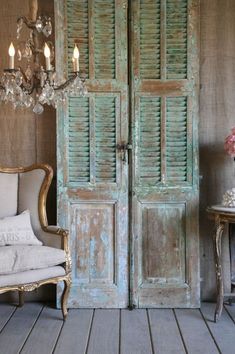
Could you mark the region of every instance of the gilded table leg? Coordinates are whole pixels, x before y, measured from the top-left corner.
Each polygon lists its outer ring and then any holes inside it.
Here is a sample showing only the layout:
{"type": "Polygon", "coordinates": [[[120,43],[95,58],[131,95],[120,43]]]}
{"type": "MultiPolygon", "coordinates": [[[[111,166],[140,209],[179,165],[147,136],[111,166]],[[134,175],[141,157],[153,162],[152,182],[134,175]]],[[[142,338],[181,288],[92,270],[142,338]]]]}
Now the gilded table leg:
{"type": "Polygon", "coordinates": [[[214,245],[215,259],[216,271],[217,291],[217,301],[215,313],[214,317],[214,321],[217,322],[221,315],[223,307],[223,299],[224,295],[223,280],[222,268],[221,251],[221,238],[223,233],[224,227],[225,224],[220,222],[219,220],[220,219],[216,220],[216,229],[214,235],[214,245]]]}

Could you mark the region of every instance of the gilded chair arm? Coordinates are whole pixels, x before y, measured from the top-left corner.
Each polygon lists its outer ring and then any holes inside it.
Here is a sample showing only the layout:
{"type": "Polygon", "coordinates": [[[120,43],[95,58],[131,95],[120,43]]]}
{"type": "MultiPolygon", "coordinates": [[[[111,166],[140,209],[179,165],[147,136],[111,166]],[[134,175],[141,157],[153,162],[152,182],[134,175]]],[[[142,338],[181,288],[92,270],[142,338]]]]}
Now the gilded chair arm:
{"type": "Polygon", "coordinates": [[[54,226],[50,225],[48,226],[44,226],[43,229],[44,232],[54,235],[57,235],[61,237],[62,239],[62,250],[63,248],[66,252],[69,248],[68,245],[69,231],[58,226],[54,226]]]}
{"type": "Polygon", "coordinates": [[[52,234],[62,236],[60,237],[67,238],[68,240],[69,231],[58,226],[54,226],[51,225],[47,226],[43,226],[42,228],[44,232],[52,234]]]}
{"type": "Polygon", "coordinates": [[[60,228],[59,226],[43,226],[41,230],[38,233],[38,235],[43,244],[48,246],[53,247],[59,248],[64,250],[66,254],[66,273],[71,272],[71,259],[69,245],[69,234],[68,230],[60,228]],[[55,236],[60,236],[58,237],[53,237],[55,236]]]}

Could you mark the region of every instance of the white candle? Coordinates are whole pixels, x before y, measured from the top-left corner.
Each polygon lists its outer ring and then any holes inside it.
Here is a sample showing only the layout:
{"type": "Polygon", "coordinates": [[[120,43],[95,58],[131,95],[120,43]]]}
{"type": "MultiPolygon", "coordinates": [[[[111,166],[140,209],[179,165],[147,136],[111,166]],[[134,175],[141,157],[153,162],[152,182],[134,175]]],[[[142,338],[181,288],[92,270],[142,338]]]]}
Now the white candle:
{"type": "Polygon", "coordinates": [[[9,69],[14,69],[14,63],[15,49],[13,45],[13,43],[11,43],[8,51],[9,55],[9,69]]]}
{"type": "Polygon", "coordinates": [[[50,54],[50,49],[48,45],[46,44],[48,43],[45,43],[44,50],[44,54],[46,61],[46,69],[47,71],[51,70],[50,54]]]}
{"type": "Polygon", "coordinates": [[[73,71],[75,72],[79,72],[79,51],[77,46],[76,43],[74,48],[72,62],[73,60],[73,71]]]}

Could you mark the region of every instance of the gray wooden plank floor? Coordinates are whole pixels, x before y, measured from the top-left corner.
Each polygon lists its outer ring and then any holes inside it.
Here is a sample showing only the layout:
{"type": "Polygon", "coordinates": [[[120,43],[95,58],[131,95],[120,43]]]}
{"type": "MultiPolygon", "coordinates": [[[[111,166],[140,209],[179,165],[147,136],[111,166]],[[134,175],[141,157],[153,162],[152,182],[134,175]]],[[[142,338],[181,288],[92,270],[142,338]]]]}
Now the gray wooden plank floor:
{"type": "Polygon", "coordinates": [[[36,353],[45,354],[137,354],[195,354],[201,353],[211,354],[215,353],[230,354],[235,354],[235,305],[225,306],[220,321],[216,324],[212,321],[215,305],[210,303],[203,303],[200,309],[140,309],[131,311],[127,310],[75,309],[69,310],[67,321],[63,323],[61,311],[37,303],[26,303],[22,309],[6,304],[0,304],[0,354],[36,353]]]}

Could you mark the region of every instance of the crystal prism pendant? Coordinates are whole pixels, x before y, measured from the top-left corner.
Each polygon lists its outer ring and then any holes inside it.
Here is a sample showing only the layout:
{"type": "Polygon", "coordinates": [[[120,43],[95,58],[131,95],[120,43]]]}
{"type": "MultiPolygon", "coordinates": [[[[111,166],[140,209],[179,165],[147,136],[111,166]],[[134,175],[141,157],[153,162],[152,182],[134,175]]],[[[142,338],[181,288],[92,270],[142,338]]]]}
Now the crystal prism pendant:
{"type": "Polygon", "coordinates": [[[18,49],[17,52],[17,60],[20,61],[22,60],[22,54],[20,49],[18,49]]]}
{"type": "Polygon", "coordinates": [[[22,75],[20,71],[17,71],[15,75],[15,82],[17,86],[21,86],[23,81],[23,79],[22,75]]]}
{"type": "Polygon", "coordinates": [[[39,17],[36,22],[36,28],[39,33],[42,32],[43,27],[43,23],[42,22],[41,17],[39,17]]]}
{"type": "Polygon", "coordinates": [[[24,51],[23,56],[24,57],[28,60],[30,60],[32,57],[32,50],[30,44],[27,42],[26,42],[24,51]]]}
{"type": "Polygon", "coordinates": [[[20,37],[20,33],[22,29],[23,25],[23,20],[21,17],[17,22],[17,32],[16,30],[17,34],[16,36],[18,40],[20,37]]]}
{"type": "Polygon", "coordinates": [[[39,103],[37,102],[33,109],[33,112],[36,114],[42,114],[44,110],[43,106],[39,103]]]}
{"type": "Polygon", "coordinates": [[[32,79],[32,75],[33,77],[32,71],[29,65],[28,66],[25,72],[25,75],[28,81],[30,81],[32,79]]]}
{"type": "Polygon", "coordinates": [[[49,37],[52,33],[52,26],[50,18],[47,22],[46,20],[46,23],[43,29],[43,34],[47,37],[49,37]]]}

